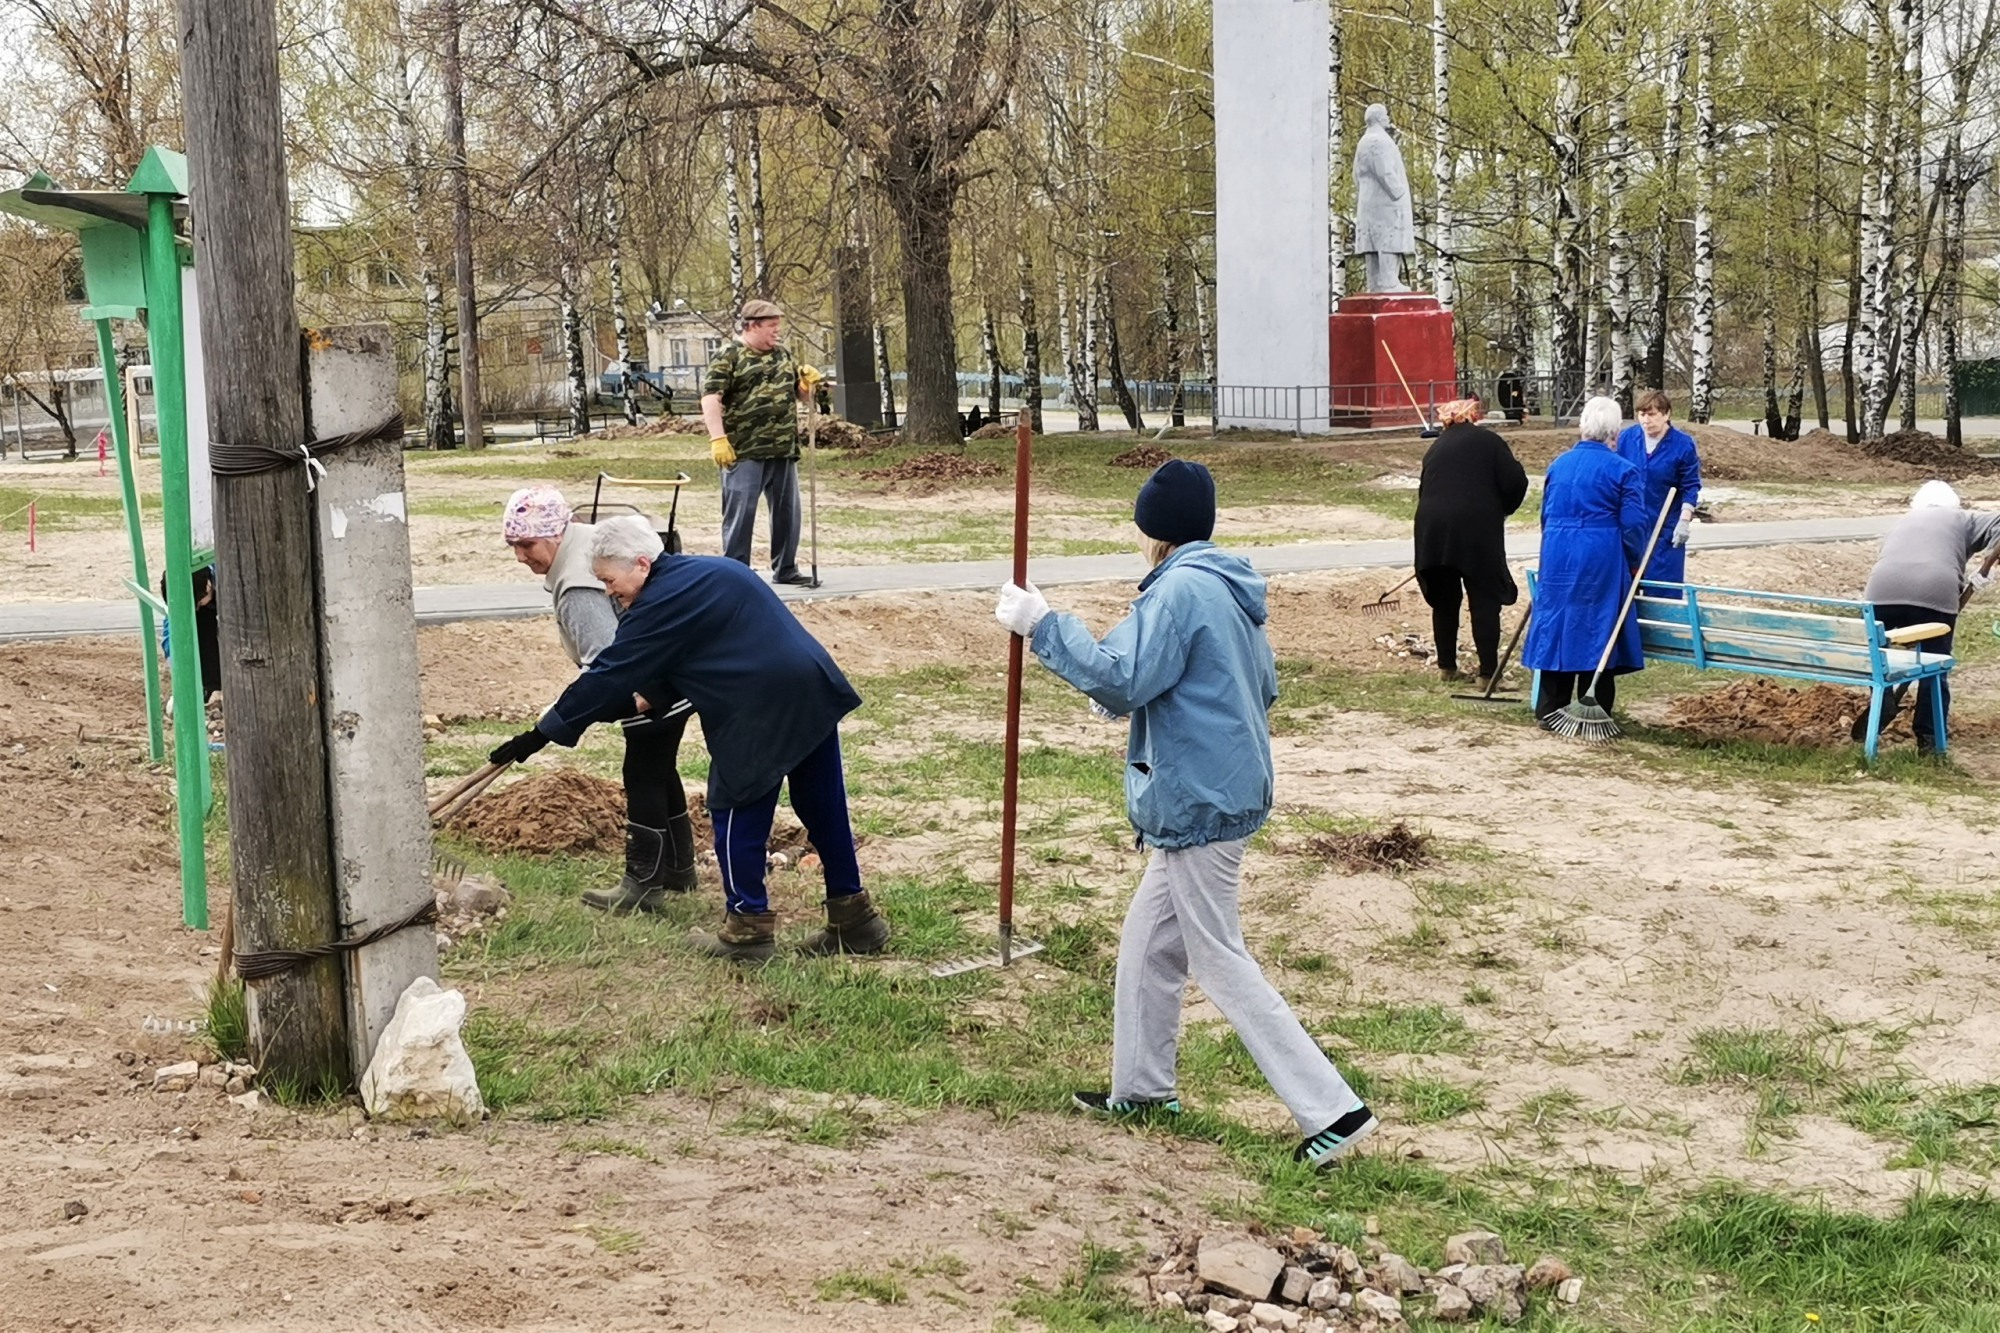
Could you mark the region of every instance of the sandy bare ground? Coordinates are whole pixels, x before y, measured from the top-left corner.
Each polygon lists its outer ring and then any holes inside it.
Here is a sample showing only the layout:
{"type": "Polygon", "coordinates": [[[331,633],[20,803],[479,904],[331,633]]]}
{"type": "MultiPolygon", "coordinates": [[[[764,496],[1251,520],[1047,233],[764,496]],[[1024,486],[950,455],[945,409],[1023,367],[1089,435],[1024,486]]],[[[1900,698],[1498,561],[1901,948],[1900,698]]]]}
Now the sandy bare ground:
{"type": "MultiPolygon", "coordinates": [[[[1,1154],[16,1165],[0,1188],[0,1298],[11,1326],[189,1330],[252,1327],[447,1329],[992,1327],[1025,1275],[1053,1281],[1084,1241],[1150,1245],[1240,1186],[1207,1148],[1058,1118],[883,1111],[881,1138],[851,1151],[720,1133],[741,1105],[784,1095],[739,1088],[713,1106],[667,1091],[631,1102],[607,1127],[545,1126],[502,1116],[474,1133],[422,1136],[364,1125],[356,1112],[241,1111],[214,1089],[155,1096],[150,1071],[187,1050],[187,1038],[146,1031],[147,1017],[191,1018],[216,960],[215,934],[181,930],[165,782],[131,739],[143,729],[134,645],[110,639],[0,649],[0,945],[1,1154]],[[845,1269],[949,1252],[966,1271],[912,1282],[912,1305],[896,1313],[814,1299],[813,1282],[845,1269]],[[600,1129],[643,1153],[591,1151],[600,1129]],[[90,1208],[81,1222],[60,1221],[67,1200],[90,1208]]],[[[2000,996],[1988,940],[1922,922],[1912,897],[1991,884],[1998,852],[1984,797],[1866,777],[1817,787],[1647,762],[1643,749],[1574,750],[1502,716],[1458,710],[1440,690],[1435,714],[1411,720],[1331,706],[1277,738],[1280,811],[1249,869],[1251,935],[1272,959],[1312,950],[1336,965],[1317,980],[1275,968],[1313,1026],[1365,1003],[1436,1004],[1463,1014],[1473,1040],[1462,1054],[1362,1056],[1376,1076],[1424,1075],[1478,1090],[1485,1107],[1438,1125],[1388,1124],[1377,1148],[1457,1167],[1518,1160],[1552,1172],[1584,1165],[1677,1188],[1720,1176],[1878,1210],[1921,1186],[1924,1172],[1889,1167],[1894,1146],[1811,1112],[1775,1136],[1753,1130],[1749,1092],[1677,1082],[1694,1033],[1710,1026],[1846,1027],[1852,1061],[1867,1060],[1871,1033],[1903,1032],[1898,1062],[1925,1083],[1985,1082],[2000,1062],[2000,996]],[[1323,815],[1408,819],[1447,843],[1442,866],[1408,878],[1330,873],[1295,853],[1304,820],[1323,815]]],[[[1005,644],[983,595],[812,604],[801,614],[857,677],[937,663],[1000,667],[1005,644]]],[[[424,631],[426,710],[450,717],[532,714],[568,677],[545,621],[424,631]]],[[[1367,670],[1424,673],[1378,638],[1427,628],[1419,604],[1383,622],[1351,613],[1381,579],[1313,575],[1275,586],[1273,635],[1280,652],[1367,670]]],[[[1865,547],[1705,556],[1701,578],[1838,593],[1866,573],[1865,547]]],[[[972,844],[929,837],[863,849],[871,875],[953,858],[983,871],[972,844]]],[[[1109,916],[1137,877],[1136,857],[1100,850],[1080,872],[1109,916]]],[[[1080,721],[1037,724],[1030,741],[1116,750],[1080,721]]],[[[1129,590],[1100,586],[1067,600],[1100,627],[1117,615],[1129,590]]],[[[1278,1129],[1283,1111],[1260,1085],[1234,1099],[1233,1113],[1278,1129]]],[[[1953,750],[1968,770],[2000,773],[2000,741],[1978,737],[1953,750]]],[[[949,716],[938,725],[998,737],[999,718],[949,716]]],[[[1958,707],[1976,714],[1982,688],[1968,680],[1958,707]]]]}

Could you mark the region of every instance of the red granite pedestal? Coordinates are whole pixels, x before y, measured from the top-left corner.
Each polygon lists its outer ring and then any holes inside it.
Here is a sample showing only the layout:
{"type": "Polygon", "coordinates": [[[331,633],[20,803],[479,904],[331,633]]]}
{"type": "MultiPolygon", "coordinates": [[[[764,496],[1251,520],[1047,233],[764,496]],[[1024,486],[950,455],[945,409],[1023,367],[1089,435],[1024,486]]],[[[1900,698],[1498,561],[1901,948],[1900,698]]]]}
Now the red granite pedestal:
{"type": "Polygon", "coordinates": [[[1452,313],[1442,309],[1433,294],[1413,293],[1364,293],[1342,297],[1330,318],[1329,361],[1333,426],[1357,427],[1404,425],[1435,420],[1435,405],[1458,397],[1452,313]],[[1406,394],[1396,367],[1408,382],[1410,393],[1406,394]],[[1411,405],[1411,394],[1423,411],[1411,405]]]}

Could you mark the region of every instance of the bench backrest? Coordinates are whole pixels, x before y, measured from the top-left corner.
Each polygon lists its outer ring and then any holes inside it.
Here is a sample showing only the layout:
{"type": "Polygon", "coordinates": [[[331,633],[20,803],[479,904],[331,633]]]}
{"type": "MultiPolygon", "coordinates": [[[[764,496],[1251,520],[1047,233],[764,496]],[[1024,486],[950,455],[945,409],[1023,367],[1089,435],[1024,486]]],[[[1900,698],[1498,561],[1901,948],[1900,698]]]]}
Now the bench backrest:
{"type": "MultiPolygon", "coordinates": [[[[1655,659],[1685,662],[1698,668],[1720,667],[1806,677],[1841,677],[1861,684],[1928,664],[1950,662],[1948,655],[1891,646],[1870,602],[1644,580],[1635,603],[1644,654],[1655,659]]],[[[1537,570],[1529,570],[1531,596],[1538,588],[1537,570]]]]}
{"type": "Polygon", "coordinates": [[[1643,649],[1649,656],[1687,662],[1698,667],[1776,668],[1807,675],[1827,674],[1857,680],[1881,681],[1888,673],[1929,659],[1943,661],[1946,655],[1899,649],[1890,644],[1871,602],[1643,581],[1636,601],[1643,649]]]}

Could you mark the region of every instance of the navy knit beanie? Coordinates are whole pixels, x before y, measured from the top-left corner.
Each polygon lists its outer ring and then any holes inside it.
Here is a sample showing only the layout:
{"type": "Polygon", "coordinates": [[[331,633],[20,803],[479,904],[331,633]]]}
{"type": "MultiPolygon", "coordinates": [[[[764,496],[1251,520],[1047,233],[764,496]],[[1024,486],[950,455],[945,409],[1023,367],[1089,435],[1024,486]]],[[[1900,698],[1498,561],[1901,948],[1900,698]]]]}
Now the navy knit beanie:
{"type": "Polygon", "coordinates": [[[1135,502],[1134,519],[1141,532],[1150,538],[1176,545],[1211,539],[1216,519],[1216,494],[1212,475],[1203,464],[1173,458],[1156,469],[1142,487],[1135,502]]]}

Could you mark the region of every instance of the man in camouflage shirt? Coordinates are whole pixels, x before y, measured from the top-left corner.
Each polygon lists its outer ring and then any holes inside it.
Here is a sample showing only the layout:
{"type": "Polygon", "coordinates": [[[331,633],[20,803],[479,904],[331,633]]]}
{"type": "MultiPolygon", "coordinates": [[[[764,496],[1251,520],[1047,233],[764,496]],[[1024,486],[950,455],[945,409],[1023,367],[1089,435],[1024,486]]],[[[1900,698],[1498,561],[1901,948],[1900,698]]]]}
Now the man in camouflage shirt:
{"type": "Polygon", "coordinates": [[[812,581],[796,564],[800,535],[796,402],[810,393],[821,377],[812,367],[803,367],[779,342],[782,314],[769,300],[750,300],[740,311],[741,334],[709,365],[703,385],[702,416],[711,434],[711,454],[722,471],[721,488],[724,556],[749,566],[759,496],[766,498],[770,511],[771,568],[774,582],[804,585],[812,581]]]}

